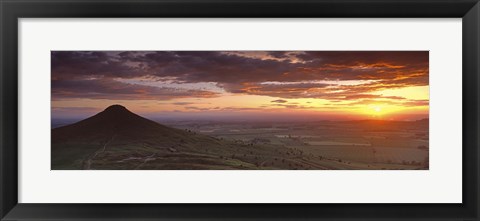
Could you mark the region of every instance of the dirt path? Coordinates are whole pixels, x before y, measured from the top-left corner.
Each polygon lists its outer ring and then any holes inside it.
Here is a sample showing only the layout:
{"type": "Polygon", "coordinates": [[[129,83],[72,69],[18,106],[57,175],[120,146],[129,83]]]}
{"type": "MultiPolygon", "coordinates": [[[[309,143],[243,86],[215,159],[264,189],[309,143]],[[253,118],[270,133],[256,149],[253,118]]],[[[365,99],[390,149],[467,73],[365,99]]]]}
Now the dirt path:
{"type": "Polygon", "coordinates": [[[333,168],[330,168],[324,165],[319,164],[318,162],[314,162],[308,161],[302,158],[298,161],[300,162],[307,165],[312,167],[316,169],[324,170],[328,170],[333,168]]]}
{"type": "Polygon", "coordinates": [[[115,135],[113,135],[111,139],[106,142],[103,146],[103,147],[98,150],[91,156],[85,161],[84,160],[83,169],[85,170],[89,170],[91,169],[91,165],[92,161],[98,154],[103,153],[106,151],[106,148],[109,143],[114,140],[115,135]]]}
{"type": "Polygon", "coordinates": [[[153,155],[148,156],[144,159],[142,163],[141,163],[136,167],[134,168],[136,169],[140,168],[142,166],[149,161],[151,161],[157,159],[153,156],[155,156],[155,153],[151,154],[153,155]]]}

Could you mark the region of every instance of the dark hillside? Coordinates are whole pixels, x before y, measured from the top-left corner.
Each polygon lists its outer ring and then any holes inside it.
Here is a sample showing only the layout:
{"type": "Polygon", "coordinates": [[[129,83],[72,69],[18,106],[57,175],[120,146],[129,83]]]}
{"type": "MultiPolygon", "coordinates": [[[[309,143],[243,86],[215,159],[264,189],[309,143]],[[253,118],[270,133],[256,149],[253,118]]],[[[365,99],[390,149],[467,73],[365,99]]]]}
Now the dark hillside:
{"type": "Polygon", "coordinates": [[[167,127],[142,117],[131,112],[121,105],[112,105],[101,112],[91,117],[76,123],[69,125],[53,129],[52,132],[52,139],[53,143],[68,141],[84,140],[87,139],[90,141],[101,141],[109,138],[115,135],[121,139],[140,140],[153,137],[157,137],[160,134],[168,135],[172,137],[181,137],[187,135],[186,132],[176,129],[167,127]]]}

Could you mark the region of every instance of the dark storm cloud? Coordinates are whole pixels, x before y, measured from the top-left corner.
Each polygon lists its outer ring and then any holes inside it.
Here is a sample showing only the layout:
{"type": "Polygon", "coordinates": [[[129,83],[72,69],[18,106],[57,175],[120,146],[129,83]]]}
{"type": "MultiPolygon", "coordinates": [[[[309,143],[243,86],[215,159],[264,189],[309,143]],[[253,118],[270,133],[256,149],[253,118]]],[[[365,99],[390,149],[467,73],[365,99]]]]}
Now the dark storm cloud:
{"type": "Polygon", "coordinates": [[[61,51],[51,52],[51,57],[52,79],[66,79],[92,77],[132,77],[145,75],[148,73],[141,67],[136,67],[127,65],[124,60],[115,59],[109,52],[81,52],[61,51]]]}
{"type": "Polygon", "coordinates": [[[277,51],[274,51],[267,53],[271,56],[275,58],[287,58],[289,57],[287,53],[288,52],[277,51]]]}
{"type": "Polygon", "coordinates": [[[329,51],[315,52],[311,51],[303,52],[267,52],[268,57],[254,57],[246,55],[211,51],[199,52],[150,51],[102,52],[87,52],[53,51],[52,56],[52,89],[54,96],[67,97],[84,97],[108,99],[112,96],[120,99],[167,99],[180,96],[210,96],[208,90],[175,90],[150,86],[129,84],[114,79],[127,79],[142,78],[160,81],[167,79],[171,82],[180,83],[216,82],[218,86],[228,92],[274,96],[284,98],[312,97],[325,98],[332,96],[324,93],[340,90],[351,95],[368,93],[382,89],[428,85],[428,52],[339,52],[329,51]],[[327,84],[305,83],[306,81],[321,81],[370,80],[375,82],[356,85],[343,85],[336,87],[327,84]],[[296,84],[262,84],[262,82],[301,82],[296,84]]]}
{"type": "Polygon", "coordinates": [[[424,51],[307,51],[296,55],[301,59],[308,62],[322,62],[328,64],[346,65],[359,64],[386,64],[403,66],[409,64],[418,64],[428,62],[428,52],[424,51]]]}
{"type": "Polygon", "coordinates": [[[56,80],[52,81],[52,97],[54,100],[70,98],[74,97],[78,98],[101,99],[124,100],[166,100],[174,98],[191,97],[214,97],[218,95],[213,92],[197,90],[177,90],[173,88],[157,87],[148,86],[124,83],[106,78],[100,79],[90,79],[68,80],[56,80]]]}

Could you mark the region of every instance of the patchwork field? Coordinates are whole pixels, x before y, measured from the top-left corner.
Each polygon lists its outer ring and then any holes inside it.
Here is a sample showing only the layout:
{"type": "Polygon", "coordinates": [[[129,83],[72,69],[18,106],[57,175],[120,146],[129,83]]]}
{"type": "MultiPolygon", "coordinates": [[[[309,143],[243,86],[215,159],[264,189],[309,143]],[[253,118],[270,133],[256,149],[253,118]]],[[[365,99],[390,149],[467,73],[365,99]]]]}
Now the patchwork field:
{"type": "MultiPolygon", "coordinates": [[[[429,153],[428,120],[407,122],[373,121],[345,121],[341,122],[325,121],[306,123],[233,123],[205,122],[175,122],[167,125],[185,130],[194,131],[222,139],[253,146],[271,145],[286,148],[291,151],[301,153],[301,159],[320,163],[328,168],[343,169],[428,169],[429,153]]],[[[291,156],[287,152],[285,157],[291,156]]]]}

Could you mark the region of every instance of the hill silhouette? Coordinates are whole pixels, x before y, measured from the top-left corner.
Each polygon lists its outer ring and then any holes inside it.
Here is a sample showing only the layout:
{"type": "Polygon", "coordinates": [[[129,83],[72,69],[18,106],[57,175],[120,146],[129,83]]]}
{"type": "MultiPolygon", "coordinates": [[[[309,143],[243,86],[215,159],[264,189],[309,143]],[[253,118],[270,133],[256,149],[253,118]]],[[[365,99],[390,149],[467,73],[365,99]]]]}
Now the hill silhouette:
{"type": "Polygon", "coordinates": [[[90,141],[95,140],[105,140],[115,136],[119,139],[130,140],[140,140],[152,137],[153,136],[157,137],[159,134],[179,137],[186,136],[186,132],[176,129],[167,127],[155,122],[142,117],[130,111],[122,105],[111,105],[103,111],[91,117],[73,124],[53,129],[52,132],[52,138],[53,142],[82,140],[89,139],[90,141]]]}

